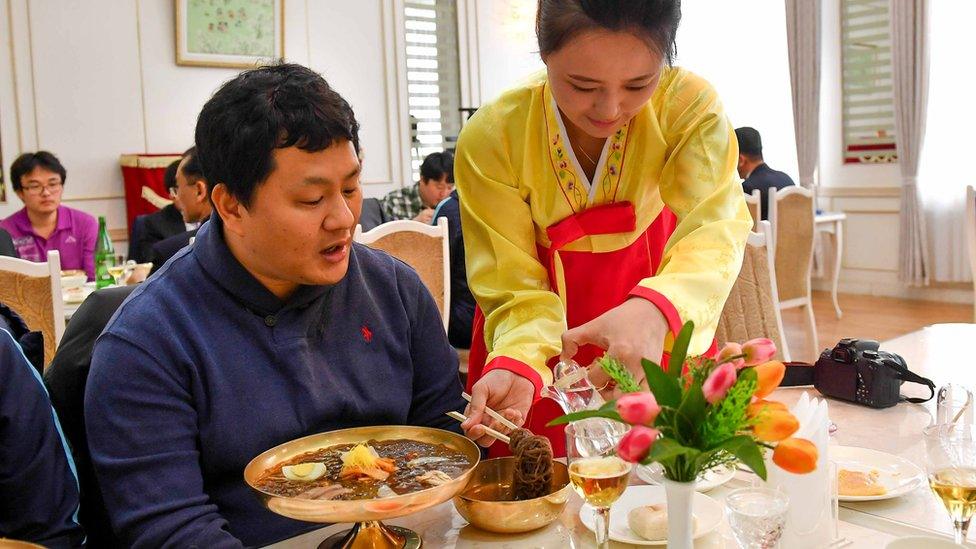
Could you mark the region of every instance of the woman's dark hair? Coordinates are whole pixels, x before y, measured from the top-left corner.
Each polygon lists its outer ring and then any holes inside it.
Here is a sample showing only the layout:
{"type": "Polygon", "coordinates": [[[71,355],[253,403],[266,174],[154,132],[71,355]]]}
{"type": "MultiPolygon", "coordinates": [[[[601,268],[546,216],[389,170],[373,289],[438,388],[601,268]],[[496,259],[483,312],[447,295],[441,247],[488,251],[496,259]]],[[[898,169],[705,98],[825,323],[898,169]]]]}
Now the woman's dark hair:
{"type": "Polygon", "coordinates": [[[204,175],[210,185],[224,184],[237,200],[248,207],[258,185],[265,181],[274,168],[272,153],[274,149],[295,146],[310,152],[321,151],[341,140],[350,140],[359,154],[358,125],[351,107],[319,74],[301,65],[283,63],[246,71],[221,86],[204,106],[198,118],[195,133],[196,153],[204,175]]]}
{"type": "Polygon", "coordinates": [[[453,168],[454,162],[454,155],[448,151],[432,153],[426,156],[420,167],[420,174],[423,179],[438,181],[446,174],[448,182],[454,183],[454,172],[453,168]]]}
{"type": "Polygon", "coordinates": [[[24,153],[14,160],[10,168],[13,190],[18,191],[22,190],[21,178],[30,173],[38,167],[40,167],[60,175],[62,183],[66,183],[66,171],[59,159],[50,152],[41,150],[34,153],[24,153]]]}
{"type": "Polygon", "coordinates": [[[536,20],[536,31],[540,53],[544,57],[558,50],[574,37],[587,31],[600,30],[631,32],[644,39],[661,54],[667,64],[672,65],[676,54],[675,39],[681,16],[680,0],[538,0],[536,20]]]}

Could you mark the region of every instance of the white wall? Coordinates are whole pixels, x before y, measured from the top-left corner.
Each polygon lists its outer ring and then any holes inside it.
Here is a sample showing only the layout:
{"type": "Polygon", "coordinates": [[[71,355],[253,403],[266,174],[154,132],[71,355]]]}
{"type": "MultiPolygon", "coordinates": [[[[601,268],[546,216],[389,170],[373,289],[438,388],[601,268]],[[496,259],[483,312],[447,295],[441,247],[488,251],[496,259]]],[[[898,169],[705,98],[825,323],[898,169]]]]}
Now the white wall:
{"type": "MultiPolygon", "coordinates": [[[[64,203],[98,215],[107,215],[110,228],[124,228],[125,218],[119,155],[125,153],[178,153],[191,145],[196,118],[202,105],[219,86],[238,72],[233,69],[186,67],[175,65],[173,2],[162,0],[65,2],[61,0],[12,0],[0,3],[0,129],[4,173],[9,175],[10,164],[19,153],[47,148],[59,156],[69,172],[64,203]]],[[[352,104],[361,125],[361,137],[366,157],[363,179],[368,197],[381,195],[402,177],[395,109],[397,88],[395,73],[384,62],[394,41],[384,36],[393,26],[395,4],[391,0],[309,1],[285,1],[285,58],[317,69],[352,104]]],[[[23,206],[7,184],[8,202],[0,205],[0,217],[4,217],[23,206]]]]}

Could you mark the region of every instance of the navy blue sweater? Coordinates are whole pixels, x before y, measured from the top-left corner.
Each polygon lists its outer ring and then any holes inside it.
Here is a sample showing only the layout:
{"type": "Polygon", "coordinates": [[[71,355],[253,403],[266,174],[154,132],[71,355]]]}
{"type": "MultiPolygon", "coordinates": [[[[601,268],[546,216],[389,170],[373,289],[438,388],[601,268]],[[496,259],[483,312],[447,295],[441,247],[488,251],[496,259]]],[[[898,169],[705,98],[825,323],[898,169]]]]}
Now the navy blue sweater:
{"type": "Polygon", "coordinates": [[[766,220],[768,216],[768,199],[769,189],[774,188],[779,190],[795,184],[788,174],[773,169],[763,162],[753,170],[748,177],[742,183],[744,192],[749,195],[755,190],[759,190],[761,194],[760,201],[761,219],[766,220]]]}
{"type": "Polygon", "coordinates": [[[77,479],[65,439],[39,374],[29,362],[9,332],[0,329],[0,536],[39,543],[51,548],[76,547],[81,545],[84,535],[77,519],[79,496],[77,479]]]}
{"type": "Polygon", "coordinates": [[[303,286],[286,303],[279,300],[246,271],[227,248],[218,218],[202,226],[194,245],[179,252],[123,304],[96,343],[85,399],[86,425],[92,459],[113,525],[123,540],[135,547],[234,547],[267,544],[317,527],[278,516],[264,508],[243,481],[242,470],[254,456],[285,441],[320,432],[363,425],[404,424],[459,429],[444,413],[463,408],[456,353],[449,345],[434,301],[414,271],[385,253],[354,244],[346,277],[334,286],[303,286]]]}

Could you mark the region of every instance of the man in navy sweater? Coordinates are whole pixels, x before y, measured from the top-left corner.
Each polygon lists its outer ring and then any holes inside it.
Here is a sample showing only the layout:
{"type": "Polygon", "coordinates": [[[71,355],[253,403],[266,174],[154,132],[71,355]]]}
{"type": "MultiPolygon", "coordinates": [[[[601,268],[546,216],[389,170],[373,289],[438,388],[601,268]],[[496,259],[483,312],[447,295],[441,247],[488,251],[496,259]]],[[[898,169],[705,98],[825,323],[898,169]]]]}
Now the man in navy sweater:
{"type": "Polygon", "coordinates": [[[794,181],[788,174],[770,168],[765,162],[763,157],[761,136],[758,131],[750,127],[740,127],[735,130],[739,148],[739,158],[737,168],[738,173],[743,179],[743,190],[746,194],[750,194],[755,190],[760,190],[760,201],[761,219],[766,220],[768,216],[768,201],[769,189],[774,188],[778,190],[794,185],[794,181]]]}
{"type": "Polygon", "coordinates": [[[384,253],[354,244],[351,237],[361,206],[358,124],[349,105],[317,73],[297,65],[284,64],[247,71],[223,85],[203,107],[195,132],[197,151],[211,189],[215,215],[201,228],[193,245],[182,250],[123,304],[96,344],[86,391],[85,418],[92,459],[113,526],[124,542],[134,547],[236,547],[267,544],[317,527],[268,512],[242,480],[243,467],[259,452],[301,436],[348,427],[383,424],[407,424],[459,429],[444,412],[463,409],[455,353],[449,344],[434,301],[413,270],[384,253]]]}
{"type": "Polygon", "coordinates": [[[0,328],[0,538],[9,538],[35,542],[51,548],[80,547],[85,535],[77,519],[79,500],[78,482],[67,444],[39,374],[29,362],[9,332],[0,328]]]}

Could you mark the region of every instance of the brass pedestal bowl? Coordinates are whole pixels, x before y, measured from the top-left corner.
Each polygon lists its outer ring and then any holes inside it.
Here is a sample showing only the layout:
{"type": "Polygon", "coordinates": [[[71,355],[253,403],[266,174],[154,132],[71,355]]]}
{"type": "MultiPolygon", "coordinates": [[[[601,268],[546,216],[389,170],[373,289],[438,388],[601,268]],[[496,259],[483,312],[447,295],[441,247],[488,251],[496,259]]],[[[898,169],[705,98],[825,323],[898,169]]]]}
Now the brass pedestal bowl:
{"type": "Polygon", "coordinates": [[[478,464],[466,488],[452,500],[460,515],[477,528],[491,532],[505,534],[521,533],[544,527],[557,519],[565,507],[572,489],[566,465],[558,461],[553,463],[553,479],[548,495],[528,500],[513,501],[512,481],[514,473],[515,460],[512,456],[483,461],[478,464]]]}
{"type": "Polygon", "coordinates": [[[347,549],[417,549],[423,544],[418,534],[406,528],[385,526],[379,521],[412,514],[448,500],[465,488],[480,459],[480,452],[475,443],[458,434],[434,428],[406,426],[375,426],[346,429],[313,435],[294,440],[273,448],[255,457],[244,469],[244,480],[258,495],[266,507],[273,512],[293,519],[318,523],[356,523],[352,528],[332,536],[319,545],[320,549],[342,548],[347,549]],[[441,485],[393,497],[353,500],[318,500],[279,496],[259,489],[257,483],[267,470],[298,455],[335,445],[362,443],[372,440],[386,440],[406,439],[435,444],[442,444],[465,455],[472,465],[458,477],[441,485]]]}

